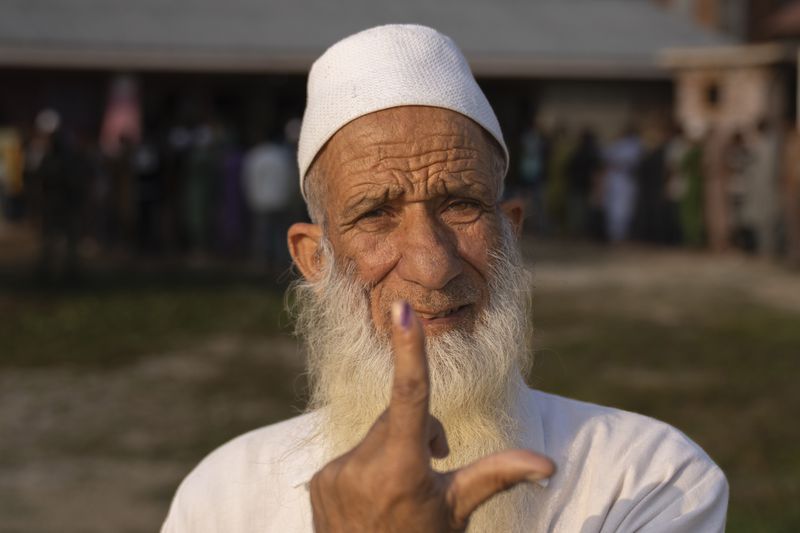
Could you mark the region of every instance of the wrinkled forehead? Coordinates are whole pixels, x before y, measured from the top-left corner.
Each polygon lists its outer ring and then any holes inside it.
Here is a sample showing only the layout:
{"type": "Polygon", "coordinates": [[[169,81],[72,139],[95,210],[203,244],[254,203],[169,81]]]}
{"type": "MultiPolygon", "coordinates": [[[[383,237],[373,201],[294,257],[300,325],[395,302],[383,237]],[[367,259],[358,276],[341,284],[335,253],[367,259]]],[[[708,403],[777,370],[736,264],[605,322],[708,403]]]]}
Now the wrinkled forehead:
{"type": "Polygon", "coordinates": [[[319,162],[323,167],[330,201],[339,204],[353,202],[352,197],[449,194],[456,189],[467,189],[496,200],[502,185],[503,162],[501,150],[492,137],[472,120],[459,113],[445,109],[419,106],[406,106],[375,112],[352,121],[336,133],[325,148],[319,162]]]}

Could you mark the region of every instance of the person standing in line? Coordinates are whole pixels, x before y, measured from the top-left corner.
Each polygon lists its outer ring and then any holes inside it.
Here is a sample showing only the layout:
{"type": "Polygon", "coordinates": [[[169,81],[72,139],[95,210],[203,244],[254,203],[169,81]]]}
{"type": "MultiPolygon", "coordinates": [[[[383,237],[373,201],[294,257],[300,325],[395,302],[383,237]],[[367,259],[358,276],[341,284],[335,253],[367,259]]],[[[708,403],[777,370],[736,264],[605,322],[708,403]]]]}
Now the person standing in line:
{"type": "Polygon", "coordinates": [[[635,172],[637,183],[637,189],[631,233],[634,238],[645,242],[665,244],[669,242],[667,226],[668,212],[666,197],[666,185],[667,179],[666,156],[667,140],[661,131],[654,131],[647,143],[648,146],[635,172]]]}
{"type": "Polygon", "coordinates": [[[746,187],[744,210],[746,219],[754,237],[754,249],[761,256],[774,256],[778,250],[778,220],[779,204],[778,193],[779,189],[778,170],[778,164],[780,156],[777,131],[766,118],[758,121],[751,144],[752,163],[749,169],[746,187]]]}
{"type": "Polygon", "coordinates": [[[134,157],[136,150],[136,146],[131,138],[123,136],[115,153],[106,155],[105,164],[108,174],[108,189],[107,193],[109,222],[107,235],[109,244],[112,249],[117,249],[121,247],[127,251],[129,246],[135,241],[137,214],[136,198],[138,197],[136,174],[134,163],[134,157]]]}
{"type": "Polygon", "coordinates": [[[295,172],[292,152],[285,144],[274,140],[266,140],[250,149],[245,156],[243,164],[243,187],[246,201],[251,213],[252,221],[252,252],[254,259],[260,263],[266,263],[272,268],[282,264],[285,254],[285,233],[288,223],[286,215],[292,199],[295,172]]]}
{"type": "Polygon", "coordinates": [[[705,239],[704,208],[705,197],[704,192],[704,161],[703,142],[699,137],[690,141],[686,147],[686,151],[681,157],[679,144],[675,147],[671,157],[675,157],[673,161],[677,164],[675,176],[682,176],[684,181],[679,177],[674,177],[670,184],[670,189],[678,198],[678,213],[681,236],[684,244],[694,248],[703,246],[705,239]]]}
{"type": "Polygon", "coordinates": [[[160,249],[161,245],[158,232],[158,215],[162,201],[161,194],[160,181],[162,174],[162,157],[157,143],[151,138],[143,137],[142,142],[136,147],[132,157],[136,187],[135,212],[136,226],[135,235],[136,248],[139,252],[153,253],[160,249]]]}
{"type": "Polygon", "coordinates": [[[242,251],[244,241],[246,217],[247,210],[245,205],[242,187],[242,174],[243,152],[236,141],[235,136],[230,128],[226,128],[224,134],[221,181],[219,188],[219,198],[217,208],[217,224],[216,235],[220,251],[227,256],[239,255],[242,251]]]}
{"type": "Polygon", "coordinates": [[[800,267],[800,133],[795,124],[790,124],[786,132],[782,163],[782,172],[783,206],[785,214],[786,244],[787,259],[792,266],[800,267]]]}
{"type": "Polygon", "coordinates": [[[6,123],[0,117],[0,231],[5,220],[18,220],[22,215],[22,210],[24,155],[21,135],[17,129],[6,123]]]}
{"type": "Polygon", "coordinates": [[[729,179],[725,157],[727,134],[723,131],[716,129],[709,132],[703,150],[703,174],[706,178],[703,190],[705,199],[704,206],[708,243],[711,250],[715,252],[724,252],[730,247],[730,210],[727,198],[728,183],[729,179]]]}
{"type": "Polygon", "coordinates": [[[190,158],[194,136],[192,130],[185,125],[176,122],[167,129],[163,154],[163,165],[160,196],[163,198],[159,232],[164,251],[170,255],[183,249],[187,240],[187,232],[185,226],[184,201],[187,173],[186,169],[190,158]]]}
{"type": "Polygon", "coordinates": [[[628,238],[635,206],[636,186],[634,179],[634,172],[642,156],[642,144],[638,134],[633,127],[627,127],[621,136],[606,149],[604,156],[607,169],[605,176],[605,207],[608,239],[613,243],[618,243],[624,241],[628,238]]]}
{"type": "Polygon", "coordinates": [[[547,149],[547,140],[533,118],[530,128],[523,134],[520,144],[521,150],[519,171],[521,192],[532,216],[533,227],[535,234],[545,234],[548,229],[544,198],[547,163],[546,155],[547,149]]]}
{"type": "Polygon", "coordinates": [[[185,170],[186,174],[184,193],[184,216],[191,249],[200,259],[209,250],[212,215],[212,209],[222,169],[222,142],[220,128],[215,122],[208,121],[197,129],[194,139],[194,145],[190,151],[185,170]]]}
{"type": "Polygon", "coordinates": [[[675,125],[665,147],[665,156],[664,160],[666,180],[664,186],[664,196],[667,215],[666,228],[670,243],[678,245],[686,243],[686,236],[682,230],[680,219],[681,204],[687,193],[689,180],[683,163],[692,147],[681,126],[675,125]]]}
{"type": "Polygon", "coordinates": [[[582,132],[576,148],[569,161],[567,171],[569,180],[568,185],[568,195],[567,210],[570,233],[575,236],[582,237],[591,234],[590,221],[590,199],[595,178],[601,168],[600,152],[596,134],[589,128],[585,128],[582,132]]]}
{"type": "Polygon", "coordinates": [[[84,211],[83,207],[86,196],[86,184],[90,180],[92,169],[80,146],[64,132],[57,120],[54,127],[51,131],[48,146],[36,171],[41,188],[42,209],[41,230],[41,248],[38,267],[40,276],[47,278],[61,274],[70,277],[77,276],[79,269],[78,244],[81,234],[84,211]]]}
{"type": "Polygon", "coordinates": [[[43,212],[43,205],[41,175],[39,170],[45,156],[51,148],[53,134],[58,128],[60,124],[60,116],[54,109],[44,109],[36,115],[30,137],[25,144],[24,153],[23,182],[24,198],[27,218],[38,225],[42,223],[43,212]]]}
{"type": "Polygon", "coordinates": [[[556,125],[551,132],[548,151],[546,172],[545,203],[547,214],[547,219],[554,235],[563,235],[567,227],[567,199],[569,183],[568,164],[574,149],[573,139],[571,137],[571,132],[561,125],[556,125]]]}
{"type": "Polygon", "coordinates": [[[753,224],[754,217],[752,206],[753,200],[751,192],[753,177],[753,155],[742,131],[736,130],[726,145],[723,154],[724,169],[726,173],[725,201],[730,214],[728,227],[726,229],[735,246],[747,251],[753,251],[756,245],[753,224]]]}

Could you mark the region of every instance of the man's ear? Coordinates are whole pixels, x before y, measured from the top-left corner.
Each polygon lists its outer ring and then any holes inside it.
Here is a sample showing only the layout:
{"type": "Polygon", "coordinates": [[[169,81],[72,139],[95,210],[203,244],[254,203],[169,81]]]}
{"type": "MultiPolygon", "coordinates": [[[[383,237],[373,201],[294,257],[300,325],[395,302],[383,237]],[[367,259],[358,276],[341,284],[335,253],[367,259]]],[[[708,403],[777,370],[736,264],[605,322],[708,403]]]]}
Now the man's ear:
{"type": "Polygon", "coordinates": [[[293,260],[303,277],[310,281],[316,281],[319,277],[323,266],[318,251],[320,242],[322,238],[322,229],[318,224],[302,223],[295,223],[289,228],[287,237],[289,250],[293,260]]]}
{"type": "Polygon", "coordinates": [[[524,216],[524,201],[519,198],[512,198],[501,203],[500,208],[509,220],[516,235],[518,238],[522,231],[524,216]]]}

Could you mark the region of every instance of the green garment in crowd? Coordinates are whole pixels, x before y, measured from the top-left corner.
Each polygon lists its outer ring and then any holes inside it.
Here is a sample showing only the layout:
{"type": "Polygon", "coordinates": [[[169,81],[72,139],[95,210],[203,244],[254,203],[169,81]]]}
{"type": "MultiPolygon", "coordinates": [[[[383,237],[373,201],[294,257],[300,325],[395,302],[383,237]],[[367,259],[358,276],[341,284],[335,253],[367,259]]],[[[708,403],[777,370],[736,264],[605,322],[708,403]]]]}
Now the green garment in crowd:
{"type": "Polygon", "coordinates": [[[547,170],[548,174],[545,192],[545,204],[549,219],[558,233],[562,233],[566,230],[568,179],[567,169],[570,158],[573,152],[573,144],[563,137],[556,140],[553,144],[550,161],[547,170]]]}
{"type": "Polygon", "coordinates": [[[681,165],[681,170],[687,181],[685,193],[680,201],[680,221],[684,242],[688,245],[694,247],[701,247],[704,243],[704,205],[703,182],[703,150],[699,144],[695,144],[687,152],[681,165]]]}

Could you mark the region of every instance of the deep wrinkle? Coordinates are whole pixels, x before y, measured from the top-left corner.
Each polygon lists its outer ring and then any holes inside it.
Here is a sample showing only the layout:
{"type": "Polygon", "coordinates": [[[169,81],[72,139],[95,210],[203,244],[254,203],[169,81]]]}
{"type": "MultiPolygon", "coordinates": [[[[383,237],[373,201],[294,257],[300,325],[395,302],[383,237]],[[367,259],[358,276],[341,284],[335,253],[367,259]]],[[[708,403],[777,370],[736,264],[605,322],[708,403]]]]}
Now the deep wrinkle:
{"type": "Polygon", "coordinates": [[[409,189],[396,183],[373,183],[363,184],[355,189],[366,189],[356,192],[345,201],[345,205],[340,216],[342,220],[340,225],[345,232],[361,217],[366,213],[385,206],[390,206],[396,209],[402,204],[429,203],[437,207],[446,204],[451,201],[471,201],[476,203],[486,210],[493,208],[496,204],[490,191],[481,181],[464,179],[460,176],[449,175],[444,177],[434,176],[429,181],[434,181],[434,185],[429,185],[419,192],[422,185],[411,183],[411,195],[408,194],[409,189]]]}
{"type": "MultiPolygon", "coordinates": [[[[408,301],[415,310],[433,315],[465,307],[458,315],[460,323],[446,326],[471,329],[474,321],[487,302],[490,254],[497,244],[503,213],[499,203],[502,178],[497,172],[497,149],[480,126],[457,112],[436,108],[404,107],[379,111],[355,120],[339,130],[328,143],[317,161],[326,180],[327,232],[338,261],[355,265],[355,275],[367,290],[376,330],[387,331],[390,304],[399,298],[408,301]]],[[[436,326],[432,326],[427,333],[436,334],[436,326]]]]}

